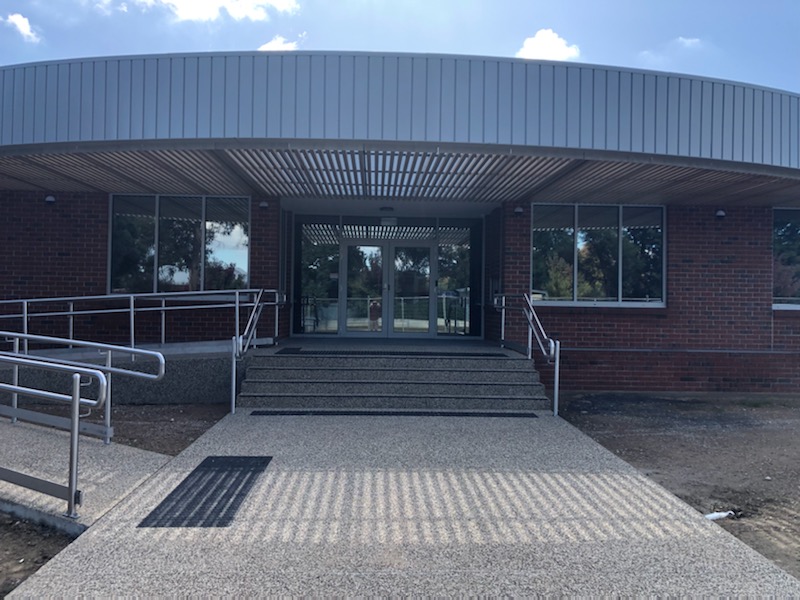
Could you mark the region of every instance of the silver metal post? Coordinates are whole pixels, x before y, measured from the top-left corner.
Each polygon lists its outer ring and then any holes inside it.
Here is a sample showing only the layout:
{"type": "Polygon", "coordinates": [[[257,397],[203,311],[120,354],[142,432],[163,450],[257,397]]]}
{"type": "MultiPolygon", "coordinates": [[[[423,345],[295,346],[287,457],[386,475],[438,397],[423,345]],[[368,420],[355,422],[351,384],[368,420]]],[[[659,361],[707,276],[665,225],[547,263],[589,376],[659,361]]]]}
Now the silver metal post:
{"type": "MultiPolygon", "coordinates": [[[[69,338],[70,340],[74,339],[74,302],[69,302],[69,338]]],[[[70,343],[69,347],[72,348],[72,346],[70,343]]]]}
{"type": "MultiPolygon", "coordinates": [[[[112,393],[112,373],[107,370],[106,375],[107,382],[106,389],[106,397],[104,409],[104,424],[105,428],[104,437],[104,444],[109,445],[111,441],[110,431],[111,423],[112,393]]],[[[106,353],[106,366],[110,368],[112,365],[112,351],[108,350],[106,353]]]]}
{"type": "Polygon", "coordinates": [[[80,374],[76,373],[72,375],[72,393],[71,416],[70,443],[69,473],[68,490],[69,495],[68,502],[68,509],[65,516],[72,519],[77,519],[78,515],[76,511],[78,457],[79,426],[80,408],[80,382],[81,378],[80,374]]]}
{"type": "Polygon", "coordinates": [[[554,416],[558,416],[559,408],[559,399],[560,377],[560,349],[561,345],[559,340],[555,340],[555,353],[554,376],[554,389],[553,412],[554,416]]]}
{"type": "Polygon", "coordinates": [[[529,325],[527,335],[527,358],[530,360],[532,357],[532,328],[529,323],[529,325]]]}
{"type": "Polygon", "coordinates": [[[279,303],[281,299],[276,292],[275,298],[274,317],[274,330],[273,343],[277,345],[277,341],[279,334],[279,303]]]}
{"type": "Polygon", "coordinates": [[[161,302],[161,346],[165,345],[166,334],[165,333],[166,324],[165,313],[165,307],[166,299],[162,297],[161,302]]]}
{"type": "Polygon", "coordinates": [[[240,295],[238,289],[235,293],[235,336],[239,336],[241,332],[240,331],[240,295]]]}
{"type": "MultiPolygon", "coordinates": [[[[12,371],[12,385],[16,387],[19,383],[19,364],[14,364],[12,371]]],[[[12,395],[12,407],[15,411],[18,407],[18,393],[14,392],[12,395]]],[[[19,338],[14,338],[13,343],[13,351],[15,355],[19,355],[19,338]]],[[[15,413],[11,420],[12,423],[17,423],[18,420],[15,413]]]]}
{"type": "MultiPolygon", "coordinates": [[[[28,328],[28,304],[27,300],[23,300],[23,333],[27,335],[29,333],[28,328]]],[[[28,350],[29,346],[27,338],[23,343],[24,350],[24,354],[28,355],[28,350]]]]}
{"type": "MultiPolygon", "coordinates": [[[[130,347],[133,348],[135,347],[135,316],[134,318],[135,310],[135,300],[133,295],[129,295],[129,315],[130,337],[130,347]]],[[[131,362],[135,362],[135,355],[131,354],[131,362]]]]}
{"type": "Polygon", "coordinates": [[[505,296],[500,296],[501,304],[501,347],[505,347],[505,319],[506,317],[505,296]]]}
{"type": "Polygon", "coordinates": [[[231,395],[230,400],[231,414],[235,414],[236,404],[236,391],[237,369],[236,363],[237,345],[237,336],[232,337],[232,347],[231,356],[232,360],[231,367],[231,395]]]}

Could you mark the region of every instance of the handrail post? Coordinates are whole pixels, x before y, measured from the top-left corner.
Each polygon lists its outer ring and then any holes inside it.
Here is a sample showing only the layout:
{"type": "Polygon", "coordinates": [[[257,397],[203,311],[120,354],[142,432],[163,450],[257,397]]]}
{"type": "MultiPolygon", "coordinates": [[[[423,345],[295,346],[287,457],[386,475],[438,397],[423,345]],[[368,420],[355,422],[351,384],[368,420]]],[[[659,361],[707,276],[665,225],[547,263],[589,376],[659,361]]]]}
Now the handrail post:
{"type": "Polygon", "coordinates": [[[501,348],[505,348],[505,323],[506,315],[505,296],[499,296],[501,304],[501,345],[500,343],[501,348]]]}
{"type": "Polygon", "coordinates": [[[277,341],[279,334],[279,303],[281,299],[279,296],[279,292],[276,291],[274,295],[275,302],[274,311],[274,330],[273,343],[277,345],[277,341]]]}
{"type": "Polygon", "coordinates": [[[231,357],[232,361],[231,366],[231,385],[230,408],[231,414],[235,414],[236,404],[236,393],[237,371],[236,361],[237,353],[237,336],[232,337],[232,344],[231,357]]]}
{"type": "MultiPolygon", "coordinates": [[[[104,445],[110,445],[111,441],[110,431],[111,425],[112,388],[112,374],[109,370],[106,374],[107,383],[106,386],[106,395],[104,411],[104,425],[105,429],[104,434],[104,445]]],[[[112,365],[112,350],[106,350],[106,367],[110,368],[112,365]]]]}
{"type": "MultiPolygon", "coordinates": [[[[12,383],[15,387],[19,385],[19,365],[15,363],[12,372],[12,383]]],[[[13,392],[11,397],[12,399],[12,407],[15,411],[18,407],[18,392],[13,392]]],[[[19,338],[14,338],[13,343],[13,351],[15,355],[19,355],[19,338]]],[[[17,423],[18,420],[15,413],[11,420],[11,423],[17,423]]]]}
{"type": "Polygon", "coordinates": [[[165,311],[166,299],[162,297],[161,302],[161,346],[165,345],[166,341],[166,336],[165,332],[166,324],[165,311]]]}
{"type": "Polygon", "coordinates": [[[559,399],[560,377],[560,351],[561,345],[559,340],[555,340],[555,353],[554,376],[554,388],[553,411],[553,416],[558,416],[559,410],[559,399]]]}
{"type": "Polygon", "coordinates": [[[80,374],[76,373],[72,377],[72,393],[71,416],[70,443],[69,471],[68,490],[68,507],[67,512],[64,516],[73,519],[77,519],[78,515],[75,509],[76,505],[77,487],[78,451],[79,429],[80,405],[80,382],[81,378],[80,374]]]}
{"type": "Polygon", "coordinates": [[[527,336],[527,357],[530,361],[532,357],[532,338],[533,330],[531,326],[529,321],[527,336]]]}
{"type": "MultiPolygon", "coordinates": [[[[237,339],[240,335],[240,295],[238,290],[235,290],[235,335],[237,339]]],[[[242,351],[241,344],[238,352],[242,351]]]]}
{"type": "MultiPolygon", "coordinates": [[[[23,299],[23,333],[27,335],[29,333],[28,328],[28,318],[29,320],[28,311],[28,301],[23,299]]],[[[26,338],[23,343],[24,350],[24,354],[28,354],[29,345],[26,338]]]]}
{"type": "MultiPolygon", "coordinates": [[[[68,307],[69,305],[69,338],[70,340],[74,339],[74,302],[69,302],[68,307]]],[[[70,349],[73,345],[69,345],[70,349]]]]}
{"type": "MultiPolygon", "coordinates": [[[[135,316],[134,318],[135,310],[135,300],[133,295],[129,295],[129,315],[130,337],[130,347],[133,348],[135,347],[135,316]]],[[[133,360],[133,354],[132,357],[133,360]]]]}

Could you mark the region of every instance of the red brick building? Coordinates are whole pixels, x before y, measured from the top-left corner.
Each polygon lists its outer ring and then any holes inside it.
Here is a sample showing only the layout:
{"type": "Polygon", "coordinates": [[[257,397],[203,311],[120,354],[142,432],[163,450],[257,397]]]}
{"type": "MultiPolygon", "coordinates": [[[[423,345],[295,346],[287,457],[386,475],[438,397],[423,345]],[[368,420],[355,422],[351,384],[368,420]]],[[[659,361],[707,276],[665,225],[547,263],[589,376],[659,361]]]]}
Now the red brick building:
{"type": "MultiPolygon", "coordinates": [[[[530,293],[545,329],[562,343],[562,387],[573,389],[794,391],[800,383],[800,195],[800,95],[743,84],[666,73],[511,59],[418,55],[292,52],[204,54],[86,59],[0,68],[0,197],[4,234],[0,238],[0,280],[3,299],[269,287],[287,293],[279,335],[499,339],[502,327],[495,296],[506,296],[506,340],[524,345],[528,328],[519,308],[523,293],[530,293]]],[[[217,316],[178,322],[186,338],[214,335],[217,316]]],[[[77,334],[113,336],[116,326],[95,318],[77,324],[77,334]]]]}

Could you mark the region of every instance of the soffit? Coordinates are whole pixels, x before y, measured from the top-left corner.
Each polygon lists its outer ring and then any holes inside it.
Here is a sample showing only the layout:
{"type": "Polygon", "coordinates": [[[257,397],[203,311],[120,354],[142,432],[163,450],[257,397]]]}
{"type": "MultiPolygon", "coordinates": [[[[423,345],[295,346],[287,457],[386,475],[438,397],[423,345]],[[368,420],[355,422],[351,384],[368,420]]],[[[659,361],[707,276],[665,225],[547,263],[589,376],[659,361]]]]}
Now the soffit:
{"type": "Polygon", "coordinates": [[[800,179],[747,173],[731,170],[624,160],[590,160],[582,156],[551,156],[459,150],[448,151],[403,149],[297,148],[238,147],[234,148],[130,150],[14,155],[0,156],[0,190],[39,190],[43,192],[81,192],[242,195],[296,199],[380,201],[399,200],[409,203],[468,203],[490,207],[505,202],[673,204],[704,204],[791,205],[800,203],[800,179]]]}

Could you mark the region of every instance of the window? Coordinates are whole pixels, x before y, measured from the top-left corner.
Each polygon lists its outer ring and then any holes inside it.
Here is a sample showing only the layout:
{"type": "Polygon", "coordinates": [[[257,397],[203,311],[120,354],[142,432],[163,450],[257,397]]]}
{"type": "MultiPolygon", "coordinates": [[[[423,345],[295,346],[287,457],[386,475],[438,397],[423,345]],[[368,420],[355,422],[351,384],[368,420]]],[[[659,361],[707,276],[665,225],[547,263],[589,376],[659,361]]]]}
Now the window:
{"type": "Polygon", "coordinates": [[[800,210],[784,209],[775,209],[773,217],[773,303],[785,305],[800,305],[800,210]]]}
{"type": "Polygon", "coordinates": [[[244,288],[248,286],[249,198],[239,198],[191,196],[113,196],[112,201],[110,285],[112,293],[144,293],[156,291],[188,291],[244,288]]]}
{"type": "Polygon", "coordinates": [[[540,301],[612,304],[657,303],[663,306],[663,207],[607,206],[534,205],[532,209],[532,298],[540,301]]]}

